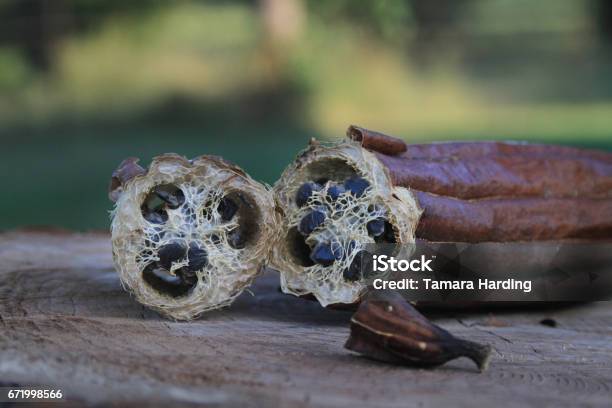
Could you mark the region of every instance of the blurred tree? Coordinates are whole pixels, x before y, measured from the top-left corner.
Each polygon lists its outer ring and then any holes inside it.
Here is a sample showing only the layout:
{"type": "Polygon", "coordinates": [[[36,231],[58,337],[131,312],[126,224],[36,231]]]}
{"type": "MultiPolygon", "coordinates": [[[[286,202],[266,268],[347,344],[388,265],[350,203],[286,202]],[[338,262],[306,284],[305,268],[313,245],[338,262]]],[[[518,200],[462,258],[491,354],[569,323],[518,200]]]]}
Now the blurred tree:
{"type": "Polygon", "coordinates": [[[309,0],[308,4],[310,12],[332,22],[347,20],[363,29],[368,30],[388,41],[396,43],[405,40],[413,21],[409,1],[405,0],[338,0],[334,1],[324,0],[309,0]]]}
{"type": "Polygon", "coordinates": [[[304,5],[301,0],[260,0],[260,10],[264,29],[269,42],[282,46],[288,45],[299,39],[303,32],[306,18],[304,5]]]}
{"type": "Polygon", "coordinates": [[[0,43],[19,48],[32,66],[42,71],[47,71],[52,68],[54,49],[63,36],[76,32],[87,30],[102,21],[110,14],[118,12],[132,12],[142,14],[161,4],[159,0],[136,0],[132,1],[114,0],[5,0],[0,2],[0,43]]]}
{"type": "Polygon", "coordinates": [[[413,44],[413,58],[422,65],[426,65],[432,61],[442,51],[449,46],[457,47],[456,46],[462,44],[461,38],[462,34],[459,24],[461,15],[468,7],[472,0],[457,1],[453,0],[406,0],[410,3],[416,25],[416,33],[413,44]]]}
{"type": "Polygon", "coordinates": [[[251,95],[245,97],[248,102],[250,114],[267,119],[282,117],[289,118],[299,114],[302,106],[305,91],[295,76],[295,72],[290,65],[292,54],[292,49],[303,35],[307,18],[303,0],[258,0],[257,4],[264,38],[261,44],[261,63],[266,66],[258,89],[251,95]]]}
{"type": "Polygon", "coordinates": [[[474,0],[339,0],[335,1],[321,0],[309,0],[310,12],[318,15],[327,20],[336,22],[342,19],[347,20],[363,29],[369,30],[377,35],[387,42],[399,46],[410,47],[413,60],[421,65],[426,66],[452,47],[456,49],[461,43],[462,34],[460,25],[462,14],[468,11],[474,0]]]}
{"type": "Polygon", "coordinates": [[[33,67],[45,71],[51,67],[53,50],[60,35],[67,30],[69,23],[66,12],[66,3],[62,0],[49,1],[45,0],[20,0],[22,1],[5,2],[0,10],[0,20],[3,21],[0,39],[4,42],[16,45],[22,50],[25,57],[33,67]]]}
{"type": "Polygon", "coordinates": [[[608,0],[596,0],[594,3],[593,11],[595,19],[597,23],[598,29],[603,41],[609,45],[612,45],[612,1],[608,0]]]}

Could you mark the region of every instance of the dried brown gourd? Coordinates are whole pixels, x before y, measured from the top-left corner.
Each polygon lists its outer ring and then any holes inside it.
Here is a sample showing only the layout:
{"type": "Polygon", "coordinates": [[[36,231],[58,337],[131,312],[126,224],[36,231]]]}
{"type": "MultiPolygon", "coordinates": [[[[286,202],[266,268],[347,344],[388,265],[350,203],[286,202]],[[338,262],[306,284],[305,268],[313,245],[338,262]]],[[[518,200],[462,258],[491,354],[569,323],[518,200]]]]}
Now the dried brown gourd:
{"type": "Polygon", "coordinates": [[[274,188],[276,204],[284,217],[270,265],[281,273],[281,287],[284,292],[300,296],[312,293],[322,305],[358,302],[365,291],[367,278],[361,265],[366,244],[379,243],[413,244],[417,239],[433,243],[527,242],[563,242],[574,239],[595,242],[612,238],[612,154],[600,151],[552,145],[541,145],[516,142],[453,142],[410,145],[399,139],[351,125],[345,142],[326,145],[313,141],[284,172],[274,188]]]}
{"type": "Polygon", "coordinates": [[[200,156],[190,161],[174,153],[155,157],[147,171],[139,166],[135,158],[126,159],[113,174],[109,195],[116,205],[112,213],[112,243],[114,263],[123,285],[133,293],[138,301],[168,317],[179,320],[189,320],[207,311],[229,305],[251,282],[261,270],[268,256],[271,238],[276,222],[272,196],[266,187],[256,182],[235,165],[215,156],[200,156]]]}

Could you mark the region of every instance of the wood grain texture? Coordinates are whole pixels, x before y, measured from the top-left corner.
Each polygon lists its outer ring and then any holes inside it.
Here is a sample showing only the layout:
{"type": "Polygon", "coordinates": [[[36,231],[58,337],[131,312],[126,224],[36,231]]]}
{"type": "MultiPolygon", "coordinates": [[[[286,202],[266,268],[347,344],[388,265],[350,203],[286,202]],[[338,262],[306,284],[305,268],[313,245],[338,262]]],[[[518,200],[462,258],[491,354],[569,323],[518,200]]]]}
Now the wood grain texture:
{"type": "Polygon", "coordinates": [[[612,304],[607,302],[553,309],[469,312],[439,312],[433,321],[459,336],[494,345],[490,370],[478,375],[468,360],[458,360],[434,370],[404,368],[370,361],[342,349],[348,334],[349,311],[324,310],[315,303],[279,293],[277,276],[271,272],[257,280],[250,293],[243,294],[232,307],[206,315],[195,322],[181,323],[165,320],[140,306],[122,289],[111,264],[110,243],[108,235],[32,232],[11,232],[0,234],[0,384],[40,385],[61,387],[75,405],[124,405],[137,403],[141,406],[194,405],[235,406],[374,406],[378,407],[479,406],[609,406],[612,399],[612,304]],[[547,316],[557,320],[556,329],[538,323],[547,316]]]}

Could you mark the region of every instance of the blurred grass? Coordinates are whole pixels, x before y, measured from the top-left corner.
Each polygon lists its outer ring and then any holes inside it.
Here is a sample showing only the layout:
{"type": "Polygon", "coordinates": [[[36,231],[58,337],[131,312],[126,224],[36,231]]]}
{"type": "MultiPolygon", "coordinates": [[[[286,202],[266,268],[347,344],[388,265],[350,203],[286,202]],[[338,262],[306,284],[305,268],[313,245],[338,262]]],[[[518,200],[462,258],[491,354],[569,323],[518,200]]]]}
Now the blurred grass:
{"type": "Polygon", "coordinates": [[[54,70],[44,75],[33,71],[13,48],[0,46],[0,136],[2,143],[0,181],[5,188],[0,205],[0,229],[43,224],[79,229],[108,228],[106,189],[111,172],[125,156],[139,156],[145,165],[155,155],[173,151],[191,157],[205,153],[220,154],[244,167],[255,178],[272,184],[310,137],[341,138],[347,126],[353,123],[401,136],[412,142],[466,139],[513,139],[570,144],[612,150],[612,59],[609,52],[591,42],[583,9],[565,0],[531,8],[527,3],[513,9],[506,1],[485,2],[464,21],[471,26],[466,45],[453,38],[440,48],[433,63],[422,69],[407,47],[412,30],[400,31],[399,23],[378,35],[360,25],[339,19],[332,24],[322,16],[310,14],[306,31],[298,42],[280,51],[269,49],[255,8],[245,3],[173,3],[141,15],[113,15],[96,29],[63,39],[56,51],[54,70]],[[520,8],[534,15],[526,19],[514,15],[516,25],[503,18],[520,8]]]}

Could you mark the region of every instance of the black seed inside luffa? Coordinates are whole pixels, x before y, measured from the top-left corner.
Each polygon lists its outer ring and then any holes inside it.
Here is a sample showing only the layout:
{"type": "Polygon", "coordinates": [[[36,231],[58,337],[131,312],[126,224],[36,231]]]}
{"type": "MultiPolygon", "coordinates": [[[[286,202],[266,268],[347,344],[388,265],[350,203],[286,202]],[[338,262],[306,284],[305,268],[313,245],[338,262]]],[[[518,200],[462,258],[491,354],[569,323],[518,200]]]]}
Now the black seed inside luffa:
{"type": "Polygon", "coordinates": [[[372,265],[371,254],[364,250],[360,250],[355,256],[348,268],[343,271],[343,278],[348,281],[354,282],[363,278],[367,278],[372,272],[372,265]]]}
{"type": "Polygon", "coordinates": [[[384,223],[384,232],[380,235],[375,237],[375,242],[378,243],[396,243],[397,241],[395,234],[395,231],[393,226],[390,222],[386,221],[384,223]]]}
{"type": "Polygon", "coordinates": [[[351,177],[344,182],[344,187],[346,190],[351,192],[351,194],[358,198],[362,196],[370,185],[368,181],[363,178],[359,177],[351,177]]]}
{"type": "MultiPolygon", "coordinates": [[[[219,203],[217,210],[221,217],[221,220],[225,222],[231,221],[236,215],[240,208],[238,203],[233,198],[225,197],[219,203]]],[[[247,238],[242,226],[237,226],[228,232],[226,236],[228,245],[235,249],[242,249],[246,247],[247,238]]],[[[216,234],[211,237],[212,241],[216,244],[220,242],[219,238],[216,234]]],[[[250,206],[249,202],[244,199],[244,197],[238,196],[244,205],[250,206]]]]}
{"type": "Polygon", "coordinates": [[[184,193],[180,189],[176,188],[172,189],[168,188],[167,189],[159,187],[155,190],[155,194],[163,201],[167,204],[168,208],[175,209],[179,207],[184,203],[185,199],[184,193]]]}
{"type": "Polygon", "coordinates": [[[312,250],[310,257],[312,261],[319,264],[324,266],[328,266],[332,265],[335,261],[342,258],[342,250],[341,246],[328,243],[318,243],[312,250]]]}
{"type": "Polygon", "coordinates": [[[172,242],[161,247],[158,251],[159,262],[162,267],[167,270],[170,270],[173,263],[181,260],[185,257],[187,249],[182,243],[178,242],[172,242]]]}
{"type": "Polygon", "coordinates": [[[174,286],[178,286],[183,284],[181,276],[169,274],[169,271],[159,267],[151,268],[151,273],[156,277],[165,283],[174,286]]]}
{"type": "Polygon", "coordinates": [[[208,264],[208,259],[206,251],[195,243],[191,243],[188,250],[187,254],[188,260],[188,265],[187,267],[188,271],[193,272],[201,270],[208,264]]]}
{"type": "Polygon", "coordinates": [[[228,197],[224,197],[220,202],[217,210],[221,216],[222,221],[230,221],[234,217],[238,210],[238,206],[235,201],[228,197]]]}
{"type": "Polygon", "coordinates": [[[178,276],[180,276],[182,280],[184,285],[189,286],[190,288],[196,285],[197,283],[197,277],[196,272],[189,269],[189,267],[184,267],[182,268],[181,268],[176,272],[178,276]]]}
{"type": "Polygon", "coordinates": [[[159,262],[153,262],[145,267],[142,273],[144,281],[154,289],[161,293],[174,297],[178,297],[186,295],[197,285],[197,277],[194,273],[190,272],[185,268],[181,268],[173,274],[159,265],[159,262]]]}
{"type": "Polygon", "coordinates": [[[232,248],[237,249],[241,249],[245,248],[246,244],[246,237],[240,227],[236,227],[227,234],[227,239],[228,243],[232,248]]]}
{"type": "Polygon", "coordinates": [[[168,220],[168,216],[165,210],[161,210],[163,209],[151,210],[143,208],[142,213],[145,220],[151,223],[156,224],[164,224],[168,220]]]}
{"type": "Polygon", "coordinates": [[[381,235],[385,232],[385,220],[381,218],[369,221],[366,225],[367,230],[369,235],[373,237],[377,237],[381,235]]]}
{"type": "Polygon", "coordinates": [[[341,195],[346,192],[346,189],[341,185],[335,185],[335,184],[328,187],[327,192],[327,198],[331,201],[336,201],[340,196],[341,195]]]}
{"type": "Polygon", "coordinates": [[[172,209],[176,209],[183,205],[185,201],[185,197],[183,191],[174,185],[168,184],[170,185],[161,185],[154,188],[147,196],[141,206],[141,212],[144,219],[153,224],[164,224],[168,219],[168,215],[167,210],[172,209]]]}
{"type": "Polygon", "coordinates": [[[195,271],[202,269],[207,264],[207,258],[206,253],[195,244],[190,244],[189,251],[181,242],[172,242],[161,247],[158,251],[158,255],[159,261],[148,264],[142,272],[144,280],[152,287],[162,293],[175,297],[184,296],[197,284],[197,276],[195,271]],[[186,255],[189,260],[189,264],[171,273],[170,271],[173,263],[184,260],[186,255]]]}
{"type": "Polygon", "coordinates": [[[325,222],[326,216],[325,212],[322,210],[313,210],[304,216],[300,222],[298,227],[298,231],[304,236],[308,235],[325,222]]]}
{"type": "Polygon", "coordinates": [[[322,187],[320,184],[313,182],[308,182],[301,185],[296,194],[295,201],[296,199],[296,204],[300,207],[304,206],[315,191],[320,191],[322,187]]]}

